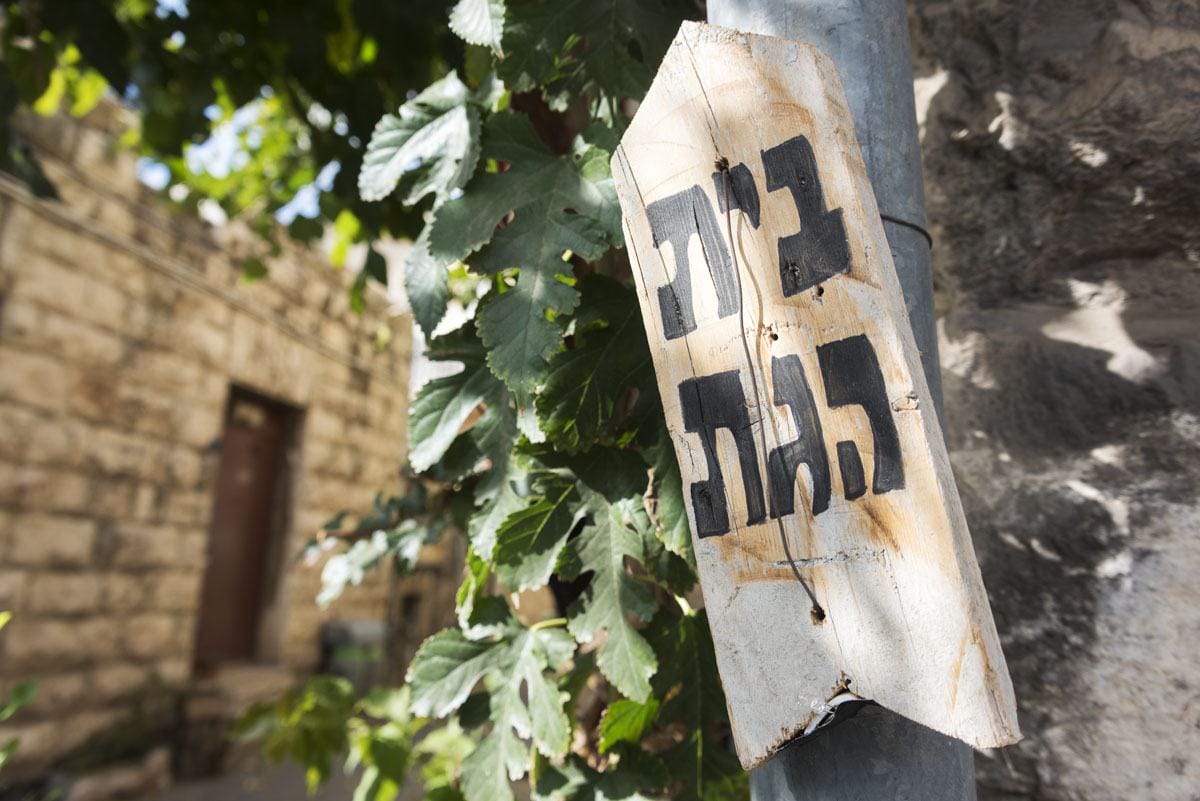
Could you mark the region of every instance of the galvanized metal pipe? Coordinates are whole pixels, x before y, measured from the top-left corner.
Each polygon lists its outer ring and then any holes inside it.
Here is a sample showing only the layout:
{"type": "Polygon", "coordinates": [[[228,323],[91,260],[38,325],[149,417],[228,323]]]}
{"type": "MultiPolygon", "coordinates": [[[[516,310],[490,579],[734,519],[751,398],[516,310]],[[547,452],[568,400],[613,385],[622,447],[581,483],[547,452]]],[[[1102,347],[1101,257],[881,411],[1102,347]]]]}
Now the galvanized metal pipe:
{"type": "MultiPolygon", "coordinates": [[[[707,0],[708,20],[717,25],[811,43],[829,55],[839,68],[904,295],[906,305],[937,412],[942,414],[942,397],[933,306],[930,255],[913,90],[905,0],[707,0]]],[[[867,707],[850,719],[785,749],[751,776],[752,799],[760,801],[974,801],[973,754],[968,746],[879,707],[867,707]]]]}

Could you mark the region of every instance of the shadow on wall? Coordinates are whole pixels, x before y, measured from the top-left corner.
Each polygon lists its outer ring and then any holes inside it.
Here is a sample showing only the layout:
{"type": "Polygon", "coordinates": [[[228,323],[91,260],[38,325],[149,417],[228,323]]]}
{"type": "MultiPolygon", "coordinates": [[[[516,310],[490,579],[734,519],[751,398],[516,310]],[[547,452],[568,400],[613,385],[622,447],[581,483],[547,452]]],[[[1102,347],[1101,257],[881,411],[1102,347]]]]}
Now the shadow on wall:
{"type": "Polygon", "coordinates": [[[912,10],[915,71],[939,307],[948,428],[952,457],[1021,706],[1023,744],[977,760],[981,798],[1179,799],[1200,787],[1200,666],[1186,656],[1200,638],[1198,587],[1200,507],[1200,216],[1200,113],[1200,7],[1161,0],[1064,0],[1058,3],[916,0],[912,10]]]}

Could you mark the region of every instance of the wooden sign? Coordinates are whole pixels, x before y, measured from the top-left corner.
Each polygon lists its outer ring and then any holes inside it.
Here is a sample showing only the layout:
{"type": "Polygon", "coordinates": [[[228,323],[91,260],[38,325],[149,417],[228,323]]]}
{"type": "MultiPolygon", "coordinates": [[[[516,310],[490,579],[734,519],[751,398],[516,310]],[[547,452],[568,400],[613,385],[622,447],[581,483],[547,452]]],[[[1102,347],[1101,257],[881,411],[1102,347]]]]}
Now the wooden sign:
{"type": "Polygon", "coordinates": [[[701,580],[741,762],[753,768],[828,711],[828,702],[848,691],[980,748],[1019,740],[1013,693],[891,257],[837,72],[828,57],[804,44],[686,22],[612,160],[629,249],[668,423],[680,465],[701,580]]]}

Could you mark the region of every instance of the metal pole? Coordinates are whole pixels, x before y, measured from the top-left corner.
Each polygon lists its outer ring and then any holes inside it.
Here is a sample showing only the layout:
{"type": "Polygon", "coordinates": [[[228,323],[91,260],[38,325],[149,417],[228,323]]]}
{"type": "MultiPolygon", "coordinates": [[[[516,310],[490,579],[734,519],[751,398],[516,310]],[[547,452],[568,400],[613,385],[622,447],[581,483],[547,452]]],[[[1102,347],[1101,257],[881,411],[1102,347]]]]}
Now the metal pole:
{"type": "MultiPolygon", "coordinates": [[[[829,55],[839,68],[904,295],[915,338],[938,414],[942,415],[942,397],[934,319],[930,259],[908,37],[905,0],[707,0],[708,18],[712,24],[811,43],[829,55]]],[[[944,736],[879,707],[870,706],[849,719],[788,747],[750,776],[753,801],[975,801],[973,755],[968,745],[944,736]]]]}

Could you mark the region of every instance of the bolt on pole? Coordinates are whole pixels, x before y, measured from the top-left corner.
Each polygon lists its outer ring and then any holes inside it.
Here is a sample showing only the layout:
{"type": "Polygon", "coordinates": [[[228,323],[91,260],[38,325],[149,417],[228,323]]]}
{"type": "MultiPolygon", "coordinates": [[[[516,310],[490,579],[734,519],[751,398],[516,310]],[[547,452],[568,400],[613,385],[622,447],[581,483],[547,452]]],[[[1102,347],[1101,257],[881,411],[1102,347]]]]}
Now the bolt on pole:
{"type": "MultiPolygon", "coordinates": [[[[708,22],[726,27],[810,43],[831,57],[839,69],[898,275],[931,393],[941,417],[942,398],[933,307],[930,254],[912,79],[905,0],[707,0],[708,22]]],[[[871,706],[811,738],[792,744],[750,775],[753,801],[975,801],[973,757],[970,747],[879,707],[871,706]]]]}

